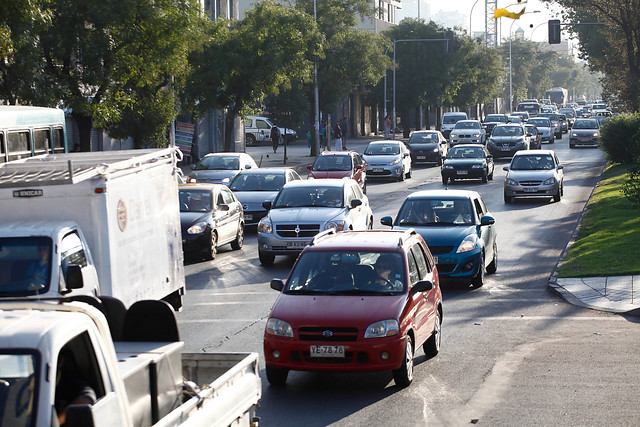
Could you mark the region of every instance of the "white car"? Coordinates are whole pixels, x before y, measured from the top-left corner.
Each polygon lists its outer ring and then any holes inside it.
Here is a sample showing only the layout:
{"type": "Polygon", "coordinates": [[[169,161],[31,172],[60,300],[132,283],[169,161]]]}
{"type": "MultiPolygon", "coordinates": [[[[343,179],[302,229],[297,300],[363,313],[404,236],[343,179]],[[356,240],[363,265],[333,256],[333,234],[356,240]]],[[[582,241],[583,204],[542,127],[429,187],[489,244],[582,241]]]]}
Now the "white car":
{"type": "Polygon", "coordinates": [[[385,178],[391,178],[400,181],[411,177],[412,171],[411,153],[409,149],[402,141],[388,140],[370,142],[366,148],[362,156],[366,164],[366,171],[367,177],[372,178],[378,177],[385,178]]]}
{"type": "MultiPolygon", "coordinates": [[[[274,125],[269,118],[261,116],[248,116],[244,123],[245,129],[246,145],[255,145],[261,141],[271,141],[271,129],[274,125]]],[[[285,133],[285,128],[279,126],[278,129],[280,130],[281,138],[284,138],[286,133],[286,141],[289,142],[297,140],[297,134],[295,130],[287,128],[285,133]]]]}
{"type": "Polygon", "coordinates": [[[334,228],[337,232],[348,230],[364,230],[373,228],[373,215],[368,199],[354,179],[323,179],[321,180],[297,180],[286,183],[273,202],[264,202],[263,206],[268,210],[268,214],[258,223],[258,252],[261,265],[272,265],[276,255],[296,256],[311,242],[317,233],[334,228]]]}
{"type": "Polygon", "coordinates": [[[451,132],[449,138],[451,147],[458,144],[466,144],[470,143],[481,144],[485,145],[486,136],[486,132],[479,120],[462,120],[457,122],[454,128],[451,132]]]}

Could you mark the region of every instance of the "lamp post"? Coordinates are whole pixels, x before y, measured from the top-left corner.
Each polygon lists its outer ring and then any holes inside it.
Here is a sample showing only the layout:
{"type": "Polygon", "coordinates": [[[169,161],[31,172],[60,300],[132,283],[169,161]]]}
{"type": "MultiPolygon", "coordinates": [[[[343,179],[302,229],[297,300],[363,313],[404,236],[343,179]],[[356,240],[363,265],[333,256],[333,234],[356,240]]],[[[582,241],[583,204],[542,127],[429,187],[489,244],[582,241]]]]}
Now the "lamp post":
{"type": "MultiPolygon", "coordinates": [[[[315,137],[315,150],[316,158],[319,154],[320,148],[320,118],[319,105],[318,82],[317,76],[318,64],[317,57],[314,62],[314,95],[315,117],[314,131],[315,137]]],[[[316,0],[314,0],[313,6],[314,8],[314,22],[317,23],[317,19],[316,0]]]]}
{"type": "Polygon", "coordinates": [[[469,21],[469,35],[472,36],[472,17],[473,11],[475,7],[479,0],[476,0],[473,5],[470,12],[469,21]]]}
{"type": "MultiPolygon", "coordinates": [[[[517,20],[513,20],[510,26],[509,35],[509,113],[512,113],[513,103],[513,95],[512,74],[512,29],[513,25],[517,20]]],[[[540,13],[540,10],[530,12],[526,12],[522,15],[527,14],[540,13]]]]}

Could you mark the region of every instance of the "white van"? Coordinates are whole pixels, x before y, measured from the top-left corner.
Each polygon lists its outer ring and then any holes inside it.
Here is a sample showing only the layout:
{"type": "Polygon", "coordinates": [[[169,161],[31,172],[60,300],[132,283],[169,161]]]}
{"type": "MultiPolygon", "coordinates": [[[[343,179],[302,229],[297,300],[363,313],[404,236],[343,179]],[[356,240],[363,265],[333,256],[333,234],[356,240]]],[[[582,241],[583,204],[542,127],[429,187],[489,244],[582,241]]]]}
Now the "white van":
{"type": "Polygon", "coordinates": [[[448,139],[451,131],[455,126],[458,121],[462,120],[466,120],[469,118],[465,112],[445,112],[442,117],[441,128],[440,130],[444,137],[448,139]]]}
{"type": "MultiPolygon", "coordinates": [[[[255,145],[262,141],[271,141],[270,133],[271,129],[274,125],[269,118],[261,116],[248,116],[245,122],[246,146],[255,145]]],[[[286,136],[287,142],[295,141],[297,138],[297,134],[295,130],[291,129],[286,129],[286,136]]],[[[279,128],[281,136],[285,136],[285,130],[280,126],[279,128]]]]}

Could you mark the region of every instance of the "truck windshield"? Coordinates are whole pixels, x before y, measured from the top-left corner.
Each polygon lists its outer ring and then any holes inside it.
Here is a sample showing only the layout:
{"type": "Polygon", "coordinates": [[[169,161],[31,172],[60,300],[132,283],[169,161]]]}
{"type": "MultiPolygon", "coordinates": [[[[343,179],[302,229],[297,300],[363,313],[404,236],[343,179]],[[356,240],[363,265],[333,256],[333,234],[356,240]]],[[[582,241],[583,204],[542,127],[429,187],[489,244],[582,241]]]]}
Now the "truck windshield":
{"type": "Polygon", "coordinates": [[[51,255],[52,243],[49,237],[21,237],[19,238],[0,238],[0,296],[4,297],[9,296],[13,297],[28,296],[46,293],[50,287],[51,267],[51,255]]]}
{"type": "Polygon", "coordinates": [[[0,352],[0,396],[4,396],[0,401],[0,414],[3,414],[1,421],[2,425],[21,426],[35,426],[35,420],[37,400],[37,391],[39,387],[38,363],[36,354],[28,353],[12,353],[0,352]]]}

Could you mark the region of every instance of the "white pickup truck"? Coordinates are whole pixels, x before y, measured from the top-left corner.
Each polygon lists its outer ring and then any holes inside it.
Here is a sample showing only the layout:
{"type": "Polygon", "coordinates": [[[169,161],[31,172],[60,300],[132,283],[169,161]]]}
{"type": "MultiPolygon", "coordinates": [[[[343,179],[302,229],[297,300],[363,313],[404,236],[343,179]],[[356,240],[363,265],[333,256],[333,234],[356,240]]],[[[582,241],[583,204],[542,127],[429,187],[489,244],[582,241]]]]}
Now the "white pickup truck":
{"type": "Polygon", "coordinates": [[[80,298],[87,302],[71,301],[67,298],[42,300],[0,300],[0,425],[16,427],[24,426],[49,427],[64,423],[65,427],[236,426],[256,427],[259,419],[256,415],[261,392],[257,353],[180,353],[183,346],[179,339],[174,312],[167,302],[154,300],[137,301],[127,310],[118,300],[107,297],[100,299],[88,296],[80,298]],[[86,397],[93,393],[91,400],[78,404],[76,394],[86,397]],[[69,390],[80,390],[71,394],[69,390]]]}
{"type": "Polygon", "coordinates": [[[81,153],[62,153],[36,157],[0,164],[0,297],[41,297],[72,296],[80,294],[113,296],[123,301],[126,306],[143,299],[165,299],[177,309],[181,307],[185,284],[178,198],[177,165],[179,150],[158,149],[81,153]]]}

